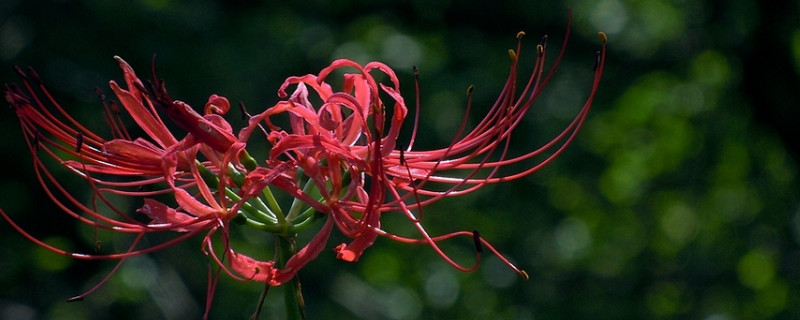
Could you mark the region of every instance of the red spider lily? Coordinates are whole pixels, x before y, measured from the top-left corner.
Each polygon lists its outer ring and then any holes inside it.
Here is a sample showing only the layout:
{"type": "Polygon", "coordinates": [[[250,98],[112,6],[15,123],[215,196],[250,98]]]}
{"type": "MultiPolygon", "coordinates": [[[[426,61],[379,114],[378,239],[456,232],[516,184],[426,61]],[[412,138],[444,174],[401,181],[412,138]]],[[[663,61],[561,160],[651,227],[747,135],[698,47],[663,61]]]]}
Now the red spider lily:
{"type": "MultiPolygon", "coordinates": [[[[413,149],[417,123],[407,148],[399,147],[398,136],[409,109],[400,93],[400,82],[392,69],[376,61],[362,66],[348,59],[337,60],[318,74],[287,78],[277,93],[284,100],[251,118],[237,136],[222,116],[231,106],[226,98],[212,94],[201,115],[185,103],[171,99],[162,83],[156,79],[146,87],[126,62],[117,58],[124,72],[126,90],[112,80],[110,88],[145,136],[133,139],[122,124],[117,103],[102,98],[113,139],[107,140],[77,122],[55,101],[34,71],[22,72],[23,86],[8,85],[5,97],[18,116],[32,157],[37,177],[49,197],[70,216],[93,227],[137,235],[128,251],[100,256],[72,253],[50,246],[24,231],[1,209],[0,214],[25,237],[52,251],[80,259],[120,259],[157,250],[206,231],[202,246],[205,254],[233,279],[259,281],[274,287],[289,282],[304,265],[315,259],[324,248],[334,226],[352,242],[334,247],[339,259],[355,262],[380,235],[404,243],[428,244],[450,264],[463,271],[472,271],[479,266],[482,248],[487,248],[525,278],[527,274],[513,265],[476,232],[461,231],[431,237],[422,225],[422,209],[427,205],[447,197],[468,193],[485,185],[524,177],[550,162],[568,146],[584,122],[600,82],[605,58],[605,35],[596,61],[593,85],[586,103],[572,122],[550,142],[524,155],[510,156],[507,149],[513,132],[554,74],[566,46],[566,39],[551,69],[545,74],[545,40],[538,47],[533,71],[524,86],[517,87],[517,68],[521,53],[521,32],[516,50],[509,51],[512,61],[509,77],[496,102],[482,120],[466,134],[466,115],[453,141],[445,148],[426,151],[413,149]],[[326,220],[320,231],[303,248],[279,261],[262,261],[233,250],[229,242],[232,222],[290,239],[324,216],[326,220]],[[93,191],[92,203],[86,206],[59,183],[47,168],[52,159],[87,180],[93,191]],[[460,236],[472,236],[477,249],[476,262],[473,267],[462,267],[439,248],[438,242],[460,236]],[[381,228],[381,215],[390,212],[404,213],[421,235],[417,238],[401,237],[381,228]],[[258,164],[245,150],[249,139],[260,131],[272,145],[266,162],[258,164]],[[114,207],[110,198],[118,196],[144,198],[138,211],[151,219],[145,222],[114,207]],[[171,231],[183,233],[173,239],[147,248],[136,247],[146,233],[171,231]],[[341,90],[335,90],[327,81],[335,71],[344,68],[356,69],[356,73],[344,73],[341,90]],[[158,113],[166,114],[171,122],[187,132],[180,140],[167,127],[158,113]],[[271,191],[276,188],[294,200],[285,212],[271,191]],[[501,174],[499,168],[522,163],[527,167],[513,174],[501,174]],[[288,115],[289,131],[277,127],[273,117],[288,115]],[[155,195],[173,197],[174,207],[151,198],[155,195]],[[380,73],[389,83],[380,83],[372,73],[380,73]],[[113,215],[103,214],[98,205],[110,208],[113,215]],[[223,249],[215,248],[214,235],[219,237],[223,249]],[[295,85],[292,95],[286,90],[295,85]]],[[[217,278],[209,276],[208,309],[217,278]]]]}
{"type": "MultiPolygon", "coordinates": [[[[46,194],[67,214],[91,227],[136,235],[129,249],[123,253],[103,254],[87,254],[67,252],[43,242],[27,232],[0,209],[0,214],[18,231],[32,241],[54,252],[80,259],[120,259],[120,264],[128,257],[158,250],[175,244],[207,229],[206,242],[221,229],[227,247],[227,229],[230,221],[246,204],[246,200],[232,201],[237,195],[227,187],[230,179],[228,171],[236,172],[254,164],[234,135],[230,126],[219,114],[229,110],[229,102],[223,97],[212,95],[205,107],[205,115],[199,115],[186,104],[169,98],[162,83],[156,82],[148,91],[129,65],[118,57],[128,89],[123,89],[113,80],[109,84],[123,107],[146,136],[133,139],[123,125],[117,103],[101,96],[106,113],[105,118],[115,139],[107,140],[77,122],[52,96],[34,71],[17,70],[23,80],[23,86],[7,85],[5,97],[19,119],[29,150],[33,157],[35,173],[46,194]],[[51,162],[48,157],[85,179],[93,190],[92,203],[86,206],[56,179],[49,169],[51,162]],[[141,197],[144,203],[138,211],[152,220],[143,223],[143,216],[131,216],[112,204],[111,196],[141,197]],[[172,231],[186,233],[166,242],[145,248],[136,248],[146,233],[172,231]],[[158,109],[166,113],[170,119],[188,132],[183,139],[177,140],[159,116],[158,109]],[[174,209],[150,197],[171,194],[178,206],[174,209]],[[113,214],[104,214],[109,208],[113,214]]],[[[98,288],[96,287],[73,299],[79,299],[98,288]]]]}
{"type": "Polygon", "coordinates": [[[23,78],[23,88],[8,84],[5,98],[17,114],[27,143],[33,158],[36,175],[48,196],[64,211],[84,223],[97,227],[122,232],[138,233],[163,230],[170,226],[144,224],[113,207],[107,199],[106,194],[145,197],[168,193],[169,189],[160,188],[158,184],[165,181],[165,175],[173,175],[188,185],[195,184],[191,179],[187,180],[185,170],[195,165],[188,156],[192,148],[197,148],[197,143],[188,138],[179,141],[169,131],[154,108],[153,102],[147,95],[141,82],[127,63],[118,57],[128,88],[123,90],[113,80],[109,84],[128,113],[148,137],[132,139],[122,124],[117,104],[101,96],[106,110],[105,118],[115,139],[107,140],[75,121],[50,94],[32,68],[27,74],[17,67],[18,72],[23,78]],[[91,206],[87,206],[70,194],[54,177],[48,169],[46,157],[51,158],[89,181],[95,193],[91,206]],[[163,158],[173,156],[180,161],[180,171],[165,173],[162,164],[163,158]],[[98,200],[109,207],[119,216],[114,218],[99,213],[96,207],[98,200]]]}
{"type": "Polygon", "coordinates": [[[320,207],[333,219],[344,235],[355,239],[351,246],[357,248],[347,250],[337,249],[340,258],[349,261],[355,261],[363,250],[370,245],[377,235],[363,226],[379,226],[381,210],[375,210],[383,201],[383,190],[380,183],[373,182],[368,194],[364,189],[364,174],[380,179],[381,166],[375,166],[386,154],[380,150],[392,150],[406,111],[403,99],[399,93],[399,81],[393,71],[384,64],[373,62],[362,67],[349,60],[342,59],[334,62],[317,76],[289,77],[279,89],[279,96],[286,97],[285,89],[292,84],[299,85],[288,101],[283,101],[251,119],[250,126],[240,134],[240,138],[246,137],[263,120],[271,130],[269,138],[274,145],[270,152],[271,160],[278,161],[283,157],[288,159],[283,163],[290,163],[310,177],[322,195],[322,202],[310,202],[311,206],[320,207]],[[393,86],[379,85],[381,90],[395,100],[395,112],[391,126],[383,139],[372,139],[384,136],[382,113],[378,110],[384,106],[379,96],[379,86],[369,72],[378,69],[388,76],[393,86]],[[336,93],[324,80],[332,71],[345,67],[353,67],[359,70],[358,74],[344,74],[343,90],[336,93]],[[279,113],[289,113],[292,133],[287,133],[274,126],[269,118],[279,113]],[[319,109],[315,109],[308,99],[307,84],[325,101],[319,109]],[[353,218],[353,212],[361,212],[360,218],[353,218]],[[368,117],[374,117],[372,127],[368,122],[368,117]],[[345,186],[344,177],[350,180],[345,186]],[[354,204],[359,208],[352,208],[354,204]]]}
{"type": "MultiPolygon", "coordinates": [[[[34,71],[17,70],[23,80],[23,86],[7,85],[5,97],[17,115],[34,162],[36,174],[47,195],[67,214],[92,227],[137,235],[127,251],[113,254],[85,254],[68,252],[45,243],[27,232],[0,209],[0,214],[19,232],[32,241],[54,252],[80,259],[121,259],[110,277],[127,257],[158,250],[205,231],[204,253],[217,263],[223,271],[238,280],[263,281],[274,287],[285,283],[322,251],[335,221],[329,219],[306,246],[290,256],[280,268],[273,261],[261,262],[234,251],[229,242],[231,220],[284,237],[292,237],[312,224],[323,213],[330,212],[341,185],[326,193],[324,175],[342,176],[334,171],[316,174],[311,166],[296,166],[292,161],[270,160],[268,167],[258,166],[243,148],[256,125],[245,129],[237,140],[230,126],[219,114],[229,110],[228,100],[215,94],[210,97],[202,117],[185,103],[170,99],[162,82],[154,81],[148,90],[124,60],[118,58],[128,89],[123,89],[113,81],[109,84],[125,109],[146,136],[133,139],[122,124],[117,103],[101,97],[106,110],[105,118],[115,139],[107,140],[77,122],[52,96],[34,71]],[[85,179],[94,191],[92,205],[84,205],[49,172],[49,158],[85,179]],[[150,218],[150,222],[141,222],[141,217],[131,216],[113,206],[110,196],[141,197],[144,205],[136,211],[150,218]],[[167,242],[146,248],[136,248],[147,232],[171,231],[185,233],[167,242]],[[295,200],[285,214],[271,195],[270,186],[284,190],[295,200]],[[159,116],[159,111],[166,113],[171,121],[189,133],[178,141],[159,116]],[[172,195],[177,206],[173,207],[151,198],[160,195],[172,195]],[[214,249],[212,238],[218,234],[224,248],[221,254],[214,249]],[[315,185],[324,195],[318,200],[310,190],[315,185]],[[104,214],[104,209],[111,209],[113,216],[104,214]],[[301,175],[296,171],[301,168],[307,169],[301,175]]],[[[216,284],[215,277],[209,279],[208,309],[216,284]]],[[[348,197],[359,190],[356,182],[349,187],[348,197]]],[[[81,299],[104,283],[105,279],[97,286],[73,299],[81,299]]]]}
{"type": "MultiPolygon", "coordinates": [[[[602,50],[597,53],[593,85],[587,101],[574,120],[563,131],[547,144],[524,155],[508,157],[507,152],[512,133],[554,73],[564,52],[566,41],[549,72],[545,75],[545,41],[538,45],[535,66],[526,85],[517,93],[517,70],[521,49],[521,40],[515,50],[509,52],[512,62],[509,78],[497,101],[481,122],[463,137],[459,137],[466,126],[466,115],[456,139],[446,148],[427,151],[412,150],[413,138],[407,149],[395,150],[399,131],[407,114],[407,107],[400,93],[399,82],[394,72],[384,64],[372,62],[363,66],[346,59],[336,61],[316,75],[288,78],[279,90],[279,97],[287,97],[286,90],[291,84],[297,86],[293,94],[264,112],[251,118],[249,127],[240,132],[240,140],[245,139],[263,123],[271,130],[268,136],[273,145],[270,154],[271,160],[300,169],[308,175],[322,194],[322,201],[306,200],[312,206],[329,214],[343,234],[354,239],[352,243],[335,247],[339,259],[355,262],[379,235],[407,243],[427,243],[450,264],[463,271],[474,270],[478,265],[466,269],[452,260],[436,245],[440,241],[462,235],[472,235],[478,249],[478,263],[482,247],[486,247],[526,279],[528,274],[513,265],[475,232],[457,232],[437,237],[430,237],[413,211],[446,197],[464,194],[487,184],[516,179],[534,172],[557,157],[574,138],[586,117],[600,82],[605,58],[605,35],[601,33],[602,50]],[[384,212],[402,211],[412,222],[421,235],[419,239],[405,238],[389,233],[381,228],[380,217],[384,212]],[[548,156],[517,173],[501,176],[497,174],[499,167],[522,162],[549,151],[548,156]],[[358,73],[344,75],[342,91],[336,91],[325,81],[335,69],[355,68],[358,73]],[[289,114],[290,133],[274,125],[270,117],[283,113],[289,114]],[[389,85],[378,83],[371,74],[372,70],[379,70],[390,81],[389,85]],[[380,96],[382,92],[393,100],[391,116],[387,119],[386,106],[380,96]],[[309,101],[309,86],[322,102],[317,108],[309,101]],[[429,181],[450,186],[443,190],[427,188],[429,181]],[[487,170],[487,174],[478,178],[479,173],[487,170]]],[[[265,267],[264,262],[248,261],[248,267],[255,269],[265,267]]]]}

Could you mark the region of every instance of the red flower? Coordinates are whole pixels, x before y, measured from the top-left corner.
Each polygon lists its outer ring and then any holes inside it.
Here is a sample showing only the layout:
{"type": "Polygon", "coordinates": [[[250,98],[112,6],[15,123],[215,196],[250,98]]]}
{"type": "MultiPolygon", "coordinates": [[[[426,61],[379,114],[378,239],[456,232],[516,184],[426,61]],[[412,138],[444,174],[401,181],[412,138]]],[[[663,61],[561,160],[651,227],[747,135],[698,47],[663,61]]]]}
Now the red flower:
{"type": "MultiPolygon", "coordinates": [[[[17,115],[34,161],[37,176],[47,195],[65,212],[81,222],[97,228],[138,235],[127,252],[108,254],[87,254],[67,252],[42,242],[19,226],[1,209],[0,214],[18,231],[32,241],[54,252],[80,259],[120,259],[161,249],[204,231],[204,253],[217,262],[221,269],[235,279],[262,281],[274,286],[284,284],[323,250],[335,220],[329,219],[315,237],[304,247],[290,256],[281,267],[270,261],[259,261],[234,251],[229,242],[230,224],[234,222],[289,238],[312,225],[314,221],[331,211],[342,190],[342,184],[335,183],[328,190],[326,176],[340,177],[348,165],[336,166],[351,161],[359,162],[358,168],[365,165],[357,154],[337,161],[343,150],[325,159],[331,170],[316,170],[312,158],[305,156],[299,166],[294,159],[271,159],[261,167],[243,149],[258,123],[243,130],[239,138],[233,135],[231,126],[219,115],[229,109],[228,99],[215,95],[210,97],[201,116],[185,103],[170,99],[162,82],[155,80],[148,90],[125,61],[117,57],[125,77],[127,90],[111,81],[110,86],[123,107],[146,136],[133,139],[122,123],[117,103],[101,97],[106,110],[105,118],[115,138],[107,140],[77,122],[49,93],[33,69],[26,72],[16,68],[23,79],[23,86],[7,85],[5,97],[17,115]],[[84,205],[54,178],[45,157],[49,157],[86,180],[94,191],[92,205],[84,205]],[[108,195],[143,198],[143,205],[136,212],[151,218],[150,223],[143,223],[112,205],[108,195]],[[136,248],[146,233],[169,231],[184,233],[172,240],[146,248],[136,248]],[[272,196],[270,188],[279,188],[295,199],[285,213],[272,196]],[[168,129],[158,112],[166,113],[170,120],[188,132],[180,141],[168,129]],[[176,205],[169,205],[150,198],[159,195],[171,195],[176,205]],[[221,242],[222,251],[214,250],[216,237],[221,242]],[[320,190],[322,198],[314,196],[313,187],[320,190]],[[109,208],[115,215],[103,214],[109,208]]],[[[354,177],[344,196],[356,194],[360,190],[356,171],[351,171],[354,177]]],[[[292,145],[290,137],[275,150],[303,149],[302,145],[292,145]]],[[[209,307],[217,277],[209,280],[209,307]]],[[[312,138],[308,143],[331,146],[318,138],[312,138]]],[[[96,287],[74,299],[79,299],[93,291],[96,287]]],[[[273,132],[266,136],[273,137],[279,133],[273,132]]]]}
{"type": "Polygon", "coordinates": [[[566,41],[553,66],[545,73],[545,39],[538,45],[535,66],[526,84],[519,92],[516,81],[518,61],[521,55],[521,40],[515,51],[509,51],[512,61],[509,77],[498,99],[483,120],[467,134],[461,136],[466,128],[466,116],[456,137],[448,147],[425,151],[413,149],[413,138],[407,149],[396,149],[398,135],[408,111],[400,91],[398,78],[388,66],[374,61],[363,66],[349,60],[337,60],[318,74],[288,78],[279,89],[279,96],[285,98],[288,86],[297,85],[293,94],[268,110],[251,118],[249,127],[240,132],[240,139],[245,139],[263,123],[271,130],[268,136],[273,145],[270,154],[271,161],[299,169],[310,177],[322,195],[322,201],[306,200],[313,207],[329,215],[343,234],[355,240],[349,244],[342,244],[334,248],[339,258],[348,261],[356,261],[379,235],[403,242],[429,244],[452,265],[464,271],[475,269],[461,267],[438,248],[437,242],[461,235],[473,235],[479,252],[486,247],[526,278],[525,272],[516,268],[475,232],[461,231],[437,237],[429,236],[422,225],[422,207],[444,198],[469,193],[487,184],[516,179],[534,172],[557,157],[574,138],[587,115],[601,78],[605,56],[605,35],[601,33],[603,48],[597,53],[592,89],[586,102],[573,121],[558,135],[548,143],[524,155],[509,157],[507,152],[512,133],[553,75],[563,55],[566,41]],[[403,238],[381,229],[380,217],[384,212],[403,212],[421,234],[417,239],[403,238]],[[544,159],[528,164],[526,169],[510,174],[498,175],[500,167],[527,161],[546,152],[551,152],[544,159]],[[341,91],[335,91],[326,81],[331,73],[339,68],[353,68],[357,73],[344,73],[341,91]],[[288,133],[275,125],[269,118],[283,113],[289,114],[290,128],[288,133]],[[389,84],[378,83],[370,73],[379,70],[388,79],[389,84]],[[313,106],[309,97],[309,87],[323,103],[313,106]],[[429,182],[449,186],[443,189],[431,188],[429,182]],[[394,100],[387,104],[381,99],[381,93],[394,100]]]}
{"type": "MultiPolygon", "coordinates": [[[[407,243],[428,244],[451,265],[466,272],[477,268],[483,248],[487,248],[527,279],[526,272],[516,268],[475,231],[459,231],[439,236],[430,236],[423,226],[423,207],[444,198],[468,193],[488,184],[517,179],[536,171],[559,155],[571,142],[584,122],[599,84],[605,60],[605,36],[601,33],[603,48],[597,54],[592,89],[581,111],[561,133],[540,148],[518,156],[508,156],[508,145],[513,132],[555,72],[563,54],[567,39],[551,69],[545,74],[545,40],[538,45],[535,66],[525,86],[517,87],[517,68],[521,53],[521,42],[509,53],[512,61],[508,80],[492,108],[476,126],[467,132],[466,114],[454,140],[446,147],[427,151],[413,149],[416,125],[407,148],[399,147],[398,137],[409,108],[400,93],[400,81],[391,68],[376,61],[363,66],[346,59],[337,60],[318,74],[286,78],[277,93],[284,100],[253,116],[237,136],[222,116],[231,106],[226,98],[212,94],[200,115],[184,102],[170,99],[163,83],[155,78],[148,89],[126,62],[117,57],[125,78],[126,90],[111,80],[111,90],[145,136],[132,138],[122,123],[118,104],[101,96],[113,138],[107,140],[77,122],[52,97],[34,71],[20,71],[24,86],[8,85],[5,97],[17,114],[34,163],[37,177],[49,197],[66,213],[89,226],[138,235],[125,253],[98,255],[70,253],[43,243],[14,223],[2,209],[0,213],[21,234],[49,250],[80,259],[120,259],[157,250],[205,231],[204,252],[234,279],[260,281],[276,287],[294,278],[298,270],[321,254],[334,226],[352,242],[335,246],[338,259],[355,262],[379,236],[407,243]],[[273,261],[261,261],[234,250],[229,243],[231,222],[271,233],[289,240],[321,218],[326,219],[321,230],[301,249],[273,261]],[[91,205],[85,205],[60,184],[48,170],[47,156],[85,179],[94,191],[91,205]],[[475,266],[463,267],[451,259],[439,248],[438,242],[458,236],[472,236],[477,250],[475,266]],[[420,233],[416,238],[401,237],[383,229],[380,216],[388,212],[402,212],[420,233]],[[152,220],[145,224],[113,206],[108,195],[144,198],[138,211],[152,220]],[[268,159],[260,164],[244,150],[253,135],[263,134],[271,145],[268,159]],[[147,233],[170,231],[183,233],[172,240],[145,249],[136,246],[147,233]],[[337,69],[350,68],[357,72],[343,74],[342,89],[335,90],[326,81],[337,69]],[[187,132],[180,140],[168,130],[158,113],[166,114],[171,122],[187,132]],[[279,205],[272,190],[281,190],[293,199],[288,209],[279,205]],[[526,168],[512,174],[501,174],[500,168],[524,162],[526,168]],[[273,116],[288,115],[288,132],[275,125],[273,116]],[[157,195],[173,197],[174,206],[151,198],[157,195]],[[114,215],[104,215],[98,205],[110,208],[114,215]],[[381,73],[388,83],[379,83],[373,73],[381,73]],[[290,86],[296,87],[291,95],[286,94],[290,86]]],[[[209,281],[208,307],[216,284],[216,277],[209,281]]]]}
{"type": "Polygon", "coordinates": [[[165,225],[151,226],[140,223],[110,205],[106,198],[106,194],[147,197],[170,192],[158,186],[167,174],[187,183],[194,183],[186,180],[186,170],[194,165],[194,159],[188,157],[191,148],[197,148],[197,143],[189,138],[177,140],[160,119],[149,96],[129,65],[122,58],[117,58],[123,71],[128,89],[123,89],[115,82],[111,80],[110,85],[126,111],[145,133],[148,137],[132,139],[122,124],[119,107],[116,102],[107,100],[101,95],[106,112],[104,116],[115,139],[107,140],[74,120],[49,93],[36,73],[31,68],[27,73],[18,68],[18,72],[23,78],[23,88],[7,84],[6,99],[16,113],[34,161],[34,167],[38,178],[48,195],[66,212],[84,223],[121,232],[140,233],[168,229],[165,225]],[[91,208],[75,198],[51,174],[42,156],[50,157],[87,180],[95,191],[95,199],[91,208]],[[179,163],[174,172],[165,173],[162,165],[164,157],[175,157],[179,163]],[[113,209],[119,217],[111,218],[99,213],[96,208],[98,200],[113,209]]]}
{"type": "Polygon", "coordinates": [[[223,97],[212,95],[205,107],[206,114],[201,116],[184,103],[170,99],[162,83],[158,82],[148,90],[136,76],[132,68],[123,60],[117,57],[123,72],[127,89],[123,89],[114,81],[110,81],[110,87],[127,113],[144,133],[145,137],[132,138],[122,123],[119,105],[100,94],[106,112],[104,116],[114,138],[107,140],[79,123],[52,97],[32,68],[28,73],[16,68],[23,80],[23,86],[7,85],[5,98],[17,115],[34,162],[35,172],[45,192],[63,211],[81,222],[96,228],[138,235],[127,252],[108,254],[87,254],[67,252],[42,242],[19,226],[1,209],[0,214],[18,231],[27,238],[52,251],[79,259],[124,259],[131,256],[154,251],[177,243],[205,230],[207,240],[221,228],[225,228],[243,204],[230,201],[215,188],[225,189],[227,170],[244,169],[240,159],[250,160],[233,133],[229,124],[219,115],[229,110],[229,102],[223,97]],[[48,165],[47,156],[86,180],[94,191],[91,204],[87,205],[78,199],[53,176],[48,165]],[[152,219],[148,224],[115,207],[109,199],[109,195],[143,198],[143,206],[136,211],[152,219]],[[169,241],[146,248],[136,247],[146,233],[172,231],[186,233],[169,241]],[[168,129],[160,117],[157,108],[161,110],[188,133],[179,141],[168,129]],[[174,208],[150,198],[157,195],[172,195],[178,207],[174,208]],[[114,214],[103,214],[109,208],[114,214]],[[208,185],[209,181],[217,184],[212,187],[208,185]]]}

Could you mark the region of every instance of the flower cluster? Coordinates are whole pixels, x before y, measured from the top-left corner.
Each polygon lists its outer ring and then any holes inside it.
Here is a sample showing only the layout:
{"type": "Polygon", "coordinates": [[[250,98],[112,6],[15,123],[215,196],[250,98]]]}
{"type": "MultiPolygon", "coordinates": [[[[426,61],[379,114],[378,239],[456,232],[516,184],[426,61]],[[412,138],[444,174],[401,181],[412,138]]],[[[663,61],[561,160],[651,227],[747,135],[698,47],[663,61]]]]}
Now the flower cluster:
{"type": "MultiPolygon", "coordinates": [[[[121,259],[158,250],[203,232],[203,252],[225,273],[238,280],[255,280],[275,287],[293,279],[298,271],[322,252],[334,226],[351,241],[333,246],[338,259],[355,262],[379,236],[402,242],[427,244],[455,268],[466,271],[477,268],[483,249],[488,249],[525,278],[527,274],[509,262],[475,231],[461,231],[431,237],[423,226],[422,208],[444,198],[468,193],[488,184],[520,178],[534,172],[560,154],[573,139],[587,115],[601,77],[605,56],[605,36],[601,34],[603,48],[597,55],[592,89],[586,102],[573,121],[550,142],[524,155],[510,156],[507,152],[512,133],[553,75],[563,53],[563,46],[551,69],[545,71],[545,39],[537,46],[535,66],[524,86],[517,85],[517,70],[522,43],[509,52],[511,63],[509,78],[495,103],[479,123],[468,130],[466,114],[452,143],[440,149],[415,150],[416,120],[410,142],[403,146],[397,140],[409,111],[394,70],[376,61],[361,65],[347,59],[337,60],[318,74],[287,78],[277,92],[282,100],[258,114],[247,114],[248,124],[236,133],[223,116],[232,107],[225,97],[211,94],[200,115],[193,107],[168,95],[164,83],[155,77],[145,85],[123,59],[116,57],[125,77],[123,85],[110,81],[116,101],[100,94],[112,138],[107,140],[79,123],[56,101],[33,70],[18,69],[23,85],[6,85],[5,98],[17,114],[34,163],[35,173],[46,193],[66,213],[91,227],[136,235],[128,251],[104,255],[67,252],[42,242],[14,222],[3,210],[1,214],[18,232],[47,249],[79,259],[121,259]],[[238,224],[289,239],[323,219],[322,226],[309,242],[283,259],[260,260],[234,250],[229,240],[232,224],[238,224]],[[477,260],[474,266],[464,267],[447,257],[437,243],[460,235],[474,238],[477,260]],[[49,169],[50,158],[84,179],[92,189],[92,204],[84,204],[56,179],[49,169]],[[382,227],[381,216],[389,212],[404,214],[417,230],[419,237],[409,238],[393,234],[382,227]],[[140,241],[150,232],[178,232],[174,239],[142,249],[140,241]],[[123,196],[141,199],[139,208],[134,214],[116,207],[110,198],[123,196]],[[269,150],[266,159],[256,160],[247,150],[255,139],[266,139],[269,150]],[[133,137],[123,123],[121,109],[133,119],[143,136],[133,137]],[[525,162],[525,170],[509,174],[499,172],[500,167],[525,162]],[[329,80],[342,69],[346,70],[337,81],[341,88],[334,88],[329,80]],[[276,193],[293,198],[289,206],[281,206],[276,193]],[[279,128],[276,119],[289,123],[279,128]]],[[[209,278],[210,293],[217,281],[209,278]]]]}

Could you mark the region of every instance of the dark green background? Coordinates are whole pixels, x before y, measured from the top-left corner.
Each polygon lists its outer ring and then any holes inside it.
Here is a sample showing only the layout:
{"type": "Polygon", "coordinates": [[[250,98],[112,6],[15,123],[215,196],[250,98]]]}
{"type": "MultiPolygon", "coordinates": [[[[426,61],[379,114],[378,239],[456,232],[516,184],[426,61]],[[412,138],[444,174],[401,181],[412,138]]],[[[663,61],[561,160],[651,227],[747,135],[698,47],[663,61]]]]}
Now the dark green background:
{"type": "MultiPolygon", "coordinates": [[[[551,58],[562,42],[568,7],[574,12],[573,37],[560,70],[517,133],[512,147],[517,154],[546,142],[571,120],[588,93],[598,29],[609,34],[609,56],[603,83],[585,127],[572,146],[556,162],[526,179],[488,187],[463,197],[442,201],[426,210],[424,223],[432,234],[475,229],[532,276],[524,282],[493,258],[486,258],[480,270],[465,275],[449,267],[428,248],[379,239],[356,264],[336,260],[328,249],[300,272],[310,319],[667,319],[797,319],[800,315],[800,218],[797,175],[800,86],[800,10],[797,1],[676,1],[590,0],[488,3],[477,1],[295,1],[286,5],[239,1],[45,1],[10,0],[0,3],[0,80],[18,82],[11,65],[33,65],[61,103],[83,121],[101,130],[101,109],[93,90],[121,77],[113,56],[121,55],[148,79],[152,54],[157,54],[157,69],[173,96],[199,108],[213,92],[246,104],[253,113],[277,102],[276,90],[284,77],[317,72],[336,58],[385,61],[398,72],[406,100],[414,97],[411,66],[420,66],[422,107],[419,148],[447,145],[462,116],[467,85],[476,85],[473,124],[494,100],[508,72],[507,49],[514,47],[516,31],[526,30],[522,65],[529,69],[539,36],[549,33],[551,58]]],[[[95,285],[115,263],[74,261],[43,251],[0,222],[0,319],[198,319],[205,303],[207,262],[201,253],[199,239],[153,254],[130,259],[101,289],[82,302],[66,303],[66,299],[95,285]]],[[[2,169],[0,207],[43,239],[73,250],[92,251],[92,231],[61,215],[39,189],[13,111],[5,109],[0,117],[2,169]]],[[[251,314],[262,285],[222,278],[213,304],[212,319],[245,319],[251,314]]],[[[235,245],[251,253],[270,247],[268,235],[246,233],[235,245]]],[[[459,261],[471,264],[472,240],[457,238],[444,246],[459,261]]],[[[280,289],[270,291],[262,318],[282,317],[280,289]]],[[[386,216],[385,228],[402,232],[410,228],[403,218],[386,216]]],[[[103,234],[107,249],[124,248],[123,238],[103,234]]],[[[86,185],[75,178],[66,183],[86,197],[86,185]]],[[[239,128],[239,114],[234,111],[228,119],[239,128]]],[[[330,248],[346,239],[335,233],[330,248]]]]}

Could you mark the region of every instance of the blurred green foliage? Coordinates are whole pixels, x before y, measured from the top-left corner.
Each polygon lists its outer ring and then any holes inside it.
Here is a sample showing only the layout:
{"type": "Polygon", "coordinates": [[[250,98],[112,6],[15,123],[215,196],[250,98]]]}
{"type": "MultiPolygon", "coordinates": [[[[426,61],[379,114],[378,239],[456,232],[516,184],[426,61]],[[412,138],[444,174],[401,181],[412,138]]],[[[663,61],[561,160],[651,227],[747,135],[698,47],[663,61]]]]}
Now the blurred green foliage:
{"type": "MultiPolygon", "coordinates": [[[[800,213],[798,209],[798,75],[800,71],[800,2],[629,0],[508,1],[500,3],[473,1],[299,1],[283,4],[244,0],[36,1],[11,0],[0,3],[0,76],[5,83],[18,81],[10,65],[34,65],[57,99],[81,121],[102,129],[101,109],[93,90],[121,77],[112,55],[123,56],[147,79],[153,53],[159,78],[164,78],[172,96],[199,107],[212,92],[246,104],[252,113],[277,101],[276,90],[285,77],[317,72],[335,58],[385,61],[399,72],[407,101],[414,99],[412,65],[421,68],[421,147],[446,145],[462,119],[467,85],[476,85],[473,124],[486,111],[504,82],[509,65],[506,49],[514,47],[517,30],[527,31],[521,61],[530,68],[538,37],[549,33],[551,58],[562,42],[568,7],[572,7],[574,32],[560,70],[517,133],[512,152],[521,153],[548,141],[569,123],[588,93],[598,29],[609,34],[609,59],[600,92],[583,131],[569,149],[552,164],[526,179],[488,187],[460,198],[443,201],[426,210],[424,223],[432,234],[475,229],[532,276],[524,282],[494,258],[486,258],[477,273],[459,274],[425,246],[404,245],[380,238],[358,263],[339,262],[327,250],[300,273],[309,319],[725,319],[797,319],[800,315],[800,213]]],[[[199,319],[205,303],[208,264],[200,251],[199,238],[154,254],[128,259],[110,281],[82,302],[66,303],[66,299],[95,286],[116,263],[73,261],[40,249],[2,223],[0,227],[0,319],[199,319]]],[[[82,227],[60,213],[39,190],[14,113],[8,110],[0,118],[0,148],[5,167],[0,180],[0,206],[46,242],[77,251],[94,251],[94,229],[82,227]]],[[[244,319],[252,313],[262,285],[222,278],[213,302],[212,318],[244,319]]],[[[251,254],[270,250],[269,236],[245,231],[234,245],[251,254]]],[[[474,248],[470,240],[453,240],[442,245],[456,259],[470,264],[474,248]]],[[[270,290],[262,319],[283,315],[280,287],[270,290]]],[[[101,232],[104,250],[124,250],[129,239],[101,232]]],[[[387,215],[384,227],[399,233],[414,232],[403,217],[387,215]]],[[[65,172],[57,172],[74,191],[87,187],[65,172]]],[[[329,247],[345,239],[334,235],[329,247]]],[[[238,113],[228,117],[238,127],[238,113]]],[[[126,203],[132,212],[141,204],[126,203]]]]}

